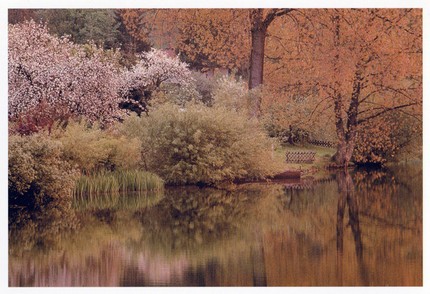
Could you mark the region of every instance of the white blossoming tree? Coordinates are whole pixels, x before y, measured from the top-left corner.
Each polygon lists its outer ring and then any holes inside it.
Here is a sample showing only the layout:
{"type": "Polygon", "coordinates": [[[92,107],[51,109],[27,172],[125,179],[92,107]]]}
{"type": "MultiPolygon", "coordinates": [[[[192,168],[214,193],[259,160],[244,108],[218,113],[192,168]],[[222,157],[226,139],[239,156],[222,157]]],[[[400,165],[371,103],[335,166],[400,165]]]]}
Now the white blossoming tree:
{"type": "Polygon", "coordinates": [[[178,57],[171,58],[161,50],[153,49],[151,51],[143,53],[139,56],[140,59],[137,64],[128,71],[123,72],[122,85],[120,91],[122,98],[121,107],[135,112],[140,115],[143,112],[147,112],[153,92],[160,88],[161,84],[174,84],[186,88],[193,87],[193,79],[186,63],[180,61],[178,57]]]}
{"type": "Polygon", "coordinates": [[[191,72],[188,68],[186,63],[181,62],[178,57],[171,58],[162,51],[154,49],[140,55],[138,63],[129,70],[122,68],[119,64],[119,51],[113,51],[107,52],[91,44],[83,45],[74,44],[66,37],[58,37],[51,35],[45,25],[30,21],[9,26],[8,66],[9,104],[9,120],[14,123],[14,131],[26,134],[38,131],[43,128],[50,128],[54,121],[66,121],[72,118],[83,117],[90,122],[98,122],[104,125],[120,119],[130,110],[140,114],[148,111],[148,106],[153,92],[158,89],[162,84],[177,85],[185,89],[193,86],[191,72]]]}
{"type": "MultiPolygon", "coordinates": [[[[74,44],[65,37],[59,38],[50,34],[45,26],[32,21],[9,26],[8,66],[9,106],[9,120],[25,122],[27,131],[33,132],[50,124],[55,120],[66,120],[71,117],[81,116],[92,122],[98,121],[104,124],[108,123],[122,116],[123,112],[118,106],[121,101],[119,93],[121,70],[113,61],[114,57],[106,58],[106,52],[92,45],[86,46],[74,44]]],[[[112,55],[119,54],[113,51],[112,55]]]]}

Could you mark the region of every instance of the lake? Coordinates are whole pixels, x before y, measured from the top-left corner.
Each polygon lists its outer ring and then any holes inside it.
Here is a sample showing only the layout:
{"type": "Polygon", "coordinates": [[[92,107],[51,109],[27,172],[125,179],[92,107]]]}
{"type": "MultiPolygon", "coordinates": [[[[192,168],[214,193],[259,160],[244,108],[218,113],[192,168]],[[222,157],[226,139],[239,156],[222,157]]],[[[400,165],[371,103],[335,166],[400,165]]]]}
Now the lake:
{"type": "Polygon", "coordinates": [[[166,188],[163,193],[103,196],[103,201],[84,201],[49,205],[45,210],[37,212],[25,212],[15,208],[9,211],[9,286],[259,286],[421,286],[423,282],[423,250],[422,165],[399,165],[382,170],[359,170],[329,174],[321,180],[306,178],[298,182],[250,183],[227,187],[223,190],[197,187],[166,188]]]}

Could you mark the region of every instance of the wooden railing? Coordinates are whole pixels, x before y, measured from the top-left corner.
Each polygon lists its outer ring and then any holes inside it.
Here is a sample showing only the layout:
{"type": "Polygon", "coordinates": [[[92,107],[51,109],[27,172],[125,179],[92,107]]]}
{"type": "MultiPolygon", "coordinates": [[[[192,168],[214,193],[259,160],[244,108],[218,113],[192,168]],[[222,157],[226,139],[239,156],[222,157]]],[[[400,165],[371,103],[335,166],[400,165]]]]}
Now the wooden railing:
{"type": "Polygon", "coordinates": [[[315,160],[315,156],[316,152],[312,151],[289,151],[287,152],[286,153],[286,162],[295,163],[311,163],[315,160]]]}
{"type": "Polygon", "coordinates": [[[330,148],[336,148],[336,143],[334,142],[319,140],[308,140],[308,143],[312,145],[325,147],[330,148]]]}

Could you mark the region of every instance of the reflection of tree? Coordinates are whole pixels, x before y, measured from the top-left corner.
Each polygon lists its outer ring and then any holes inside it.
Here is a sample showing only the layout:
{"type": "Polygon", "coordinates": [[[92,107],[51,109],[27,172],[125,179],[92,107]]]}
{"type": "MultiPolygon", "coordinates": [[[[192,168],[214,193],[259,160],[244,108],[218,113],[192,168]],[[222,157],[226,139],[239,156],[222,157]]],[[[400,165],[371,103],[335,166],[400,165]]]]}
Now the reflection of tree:
{"type": "Polygon", "coordinates": [[[344,216],[346,205],[348,205],[349,220],[348,224],[351,228],[354,239],[356,256],[363,285],[368,285],[369,281],[363,259],[363,243],[361,237],[357,198],[354,187],[354,184],[350,175],[347,171],[340,171],[337,175],[339,191],[338,207],[337,212],[337,222],[336,226],[337,236],[336,240],[337,248],[339,272],[340,276],[342,275],[342,262],[343,250],[344,228],[344,216]]]}

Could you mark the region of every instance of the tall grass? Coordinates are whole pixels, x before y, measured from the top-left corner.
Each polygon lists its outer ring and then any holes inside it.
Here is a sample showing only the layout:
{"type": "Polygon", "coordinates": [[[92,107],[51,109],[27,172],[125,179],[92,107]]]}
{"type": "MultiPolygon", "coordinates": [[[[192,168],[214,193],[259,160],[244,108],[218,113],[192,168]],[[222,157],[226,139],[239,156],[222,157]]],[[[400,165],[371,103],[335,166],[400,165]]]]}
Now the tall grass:
{"type": "Polygon", "coordinates": [[[164,188],[164,183],[162,179],[156,175],[149,172],[136,170],[125,171],[102,172],[92,175],[83,175],[76,181],[73,195],[75,199],[92,199],[97,196],[102,195],[106,197],[112,197],[116,198],[121,193],[125,193],[137,191],[158,191],[164,188]]]}

